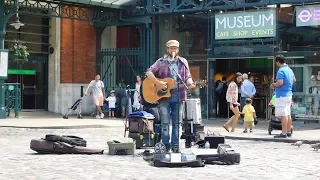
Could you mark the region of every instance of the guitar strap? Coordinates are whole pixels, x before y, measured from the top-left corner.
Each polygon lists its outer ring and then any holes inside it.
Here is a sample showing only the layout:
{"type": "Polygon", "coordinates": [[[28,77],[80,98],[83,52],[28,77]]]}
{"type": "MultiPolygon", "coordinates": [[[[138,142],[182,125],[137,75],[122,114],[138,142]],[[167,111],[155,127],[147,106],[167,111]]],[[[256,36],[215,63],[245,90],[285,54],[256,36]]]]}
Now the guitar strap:
{"type": "MultiPolygon", "coordinates": [[[[190,71],[188,63],[186,59],[181,57],[179,58],[180,60],[186,68],[189,72],[190,71]]],[[[160,57],[160,61],[161,61],[165,60],[163,59],[167,57],[167,55],[165,56],[161,58],[160,57]]]]}

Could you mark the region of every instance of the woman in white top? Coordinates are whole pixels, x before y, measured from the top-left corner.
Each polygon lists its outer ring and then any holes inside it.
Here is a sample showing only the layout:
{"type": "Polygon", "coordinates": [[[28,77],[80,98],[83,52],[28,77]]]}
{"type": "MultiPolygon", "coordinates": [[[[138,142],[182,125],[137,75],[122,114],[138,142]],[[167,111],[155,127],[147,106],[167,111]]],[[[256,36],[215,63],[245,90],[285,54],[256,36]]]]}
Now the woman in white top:
{"type": "Polygon", "coordinates": [[[240,104],[238,101],[238,92],[239,92],[238,88],[242,81],[242,74],[238,72],[239,73],[236,73],[232,82],[230,82],[230,83],[227,90],[226,99],[229,105],[229,107],[232,111],[235,114],[222,126],[226,129],[225,130],[229,132],[229,130],[228,126],[232,123],[232,127],[231,132],[234,132],[239,118],[240,117],[240,113],[239,108],[240,104]]]}
{"type": "Polygon", "coordinates": [[[141,99],[140,95],[140,91],[141,81],[142,83],[141,78],[141,77],[142,76],[138,75],[136,77],[136,82],[134,95],[133,99],[134,98],[133,106],[135,109],[139,109],[140,107],[140,99],[141,99]]]}

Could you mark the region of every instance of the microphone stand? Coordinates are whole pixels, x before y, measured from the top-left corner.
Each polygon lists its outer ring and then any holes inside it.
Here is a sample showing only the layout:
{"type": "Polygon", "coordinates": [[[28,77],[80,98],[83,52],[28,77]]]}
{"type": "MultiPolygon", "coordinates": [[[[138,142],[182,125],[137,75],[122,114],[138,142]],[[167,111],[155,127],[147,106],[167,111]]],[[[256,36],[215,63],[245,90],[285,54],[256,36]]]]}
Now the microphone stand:
{"type": "MultiPolygon", "coordinates": [[[[184,82],[179,74],[175,69],[170,61],[168,61],[171,67],[179,79],[183,84],[188,91],[189,89],[185,82],[184,82]]],[[[177,83],[178,87],[179,89],[179,83],[177,83]]],[[[174,60],[174,57],[172,57],[172,60],[174,60]]]]}

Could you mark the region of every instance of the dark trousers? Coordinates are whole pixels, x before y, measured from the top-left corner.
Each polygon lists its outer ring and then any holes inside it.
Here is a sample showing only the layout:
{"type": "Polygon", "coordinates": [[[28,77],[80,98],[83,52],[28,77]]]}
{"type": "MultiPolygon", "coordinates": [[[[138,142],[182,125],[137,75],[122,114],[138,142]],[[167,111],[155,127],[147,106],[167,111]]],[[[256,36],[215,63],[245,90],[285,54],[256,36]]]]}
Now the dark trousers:
{"type": "Polygon", "coordinates": [[[225,96],[221,95],[219,96],[218,96],[219,112],[219,116],[222,117],[228,117],[228,104],[226,100],[225,96]]]}

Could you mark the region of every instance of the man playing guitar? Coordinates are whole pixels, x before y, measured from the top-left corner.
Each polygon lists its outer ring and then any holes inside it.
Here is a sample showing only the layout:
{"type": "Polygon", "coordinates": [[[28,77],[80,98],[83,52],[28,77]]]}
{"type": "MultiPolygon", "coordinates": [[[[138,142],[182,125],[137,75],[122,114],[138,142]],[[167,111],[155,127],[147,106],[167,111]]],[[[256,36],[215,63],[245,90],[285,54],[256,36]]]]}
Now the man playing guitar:
{"type": "Polygon", "coordinates": [[[171,98],[163,98],[159,100],[160,111],[161,129],[161,133],[162,143],[166,146],[167,152],[172,148],[172,152],[176,153],[180,152],[179,147],[179,128],[182,121],[183,103],[186,99],[186,89],[177,74],[178,73],[181,78],[185,83],[189,89],[193,89],[197,86],[192,79],[187,60],[185,58],[178,56],[179,50],[179,42],[175,40],[171,40],[166,43],[167,49],[167,53],[164,57],[159,59],[147,70],[146,74],[149,79],[156,85],[156,88],[164,90],[168,88],[166,83],[158,79],[169,78],[174,79],[178,87],[178,88],[171,90],[171,98]],[[172,129],[171,146],[168,140],[170,140],[169,129],[170,119],[172,119],[172,129]]]}

